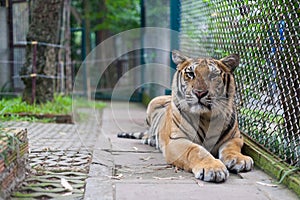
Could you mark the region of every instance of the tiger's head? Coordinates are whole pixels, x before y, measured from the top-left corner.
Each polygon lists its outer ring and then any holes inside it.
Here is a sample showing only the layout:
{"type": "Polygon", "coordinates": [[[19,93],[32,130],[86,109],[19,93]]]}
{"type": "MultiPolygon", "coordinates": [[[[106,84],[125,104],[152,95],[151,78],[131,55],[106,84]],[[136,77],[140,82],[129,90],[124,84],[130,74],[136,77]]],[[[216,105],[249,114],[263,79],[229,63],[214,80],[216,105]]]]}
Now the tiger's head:
{"type": "Polygon", "coordinates": [[[238,66],[240,58],[238,54],[232,54],[220,60],[209,58],[191,58],[182,54],[180,51],[172,51],[172,60],[177,66],[177,71],[174,76],[172,88],[172,97],[175,104],[179,109],[193,113],[197,113],[199,114],[212,112],[215,113],[223,113],[225,114],[232,111],[234,102],[235,88],[233,73],[234,69],[238,66]]]}

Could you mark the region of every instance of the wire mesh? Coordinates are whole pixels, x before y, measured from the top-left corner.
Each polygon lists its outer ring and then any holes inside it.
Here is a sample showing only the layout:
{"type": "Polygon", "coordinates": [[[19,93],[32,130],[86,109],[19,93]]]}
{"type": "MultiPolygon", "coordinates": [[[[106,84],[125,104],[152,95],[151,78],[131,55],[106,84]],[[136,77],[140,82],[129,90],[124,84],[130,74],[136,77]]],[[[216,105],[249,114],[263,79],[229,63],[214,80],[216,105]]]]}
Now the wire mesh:
{"type": "MultiPolygon", "coordinates": [[[[47,51],[48,54],[45,53],[45,58],[37,61],[37,67],[42,69],[36,72],[33,72],[33,58],[38,56],[33,54],[31,50],[33,45],[32,41],[27,41],[29,27],[30,19],[30,6],[28,1],[24,0],[20,0],[16,1],[8,1],[5,3],[6,7],[0,10],[0,16],[2,17],[0,21],[0,26],[3,30],[0,34],[0,39],[4,45],[0,49],[0,98],[10,96],[14,96],[23,91],[25,87],[24,80],[29,81],[34,78],[41,80],[42,79],[54,79],[55,83],[55,92],[70,92],[70,85],[72,85],[73,75],[70,71],[72,71],[72,62],[68,61],[65,57],[67,51],[65,46],[57,44],[51,44],[44,41],[38,41],[38,53],[42,51],[47,51]],[[44,69],[46,65],[50,65],[50,61],[52,66],[48,67],[48,71],[44,69]],[[49,61],[50,57],[55,60],[49,61]]],[[[63,32],[61,32],[61,37],[63,36],[63,32]]]]}
{"type": "Polygon", "coordinates": [[[231,53],[240,53],[241,61],[240,66],[235,72],[237,91],[236,99],[239,116],[239,124],[242,131],[292,166],[300,166],[300,121],[299,102],[300,96],[299,81],[300,77],[299,56],[300,49],[299,42],[299,20],[300,14],[299,1],[290,0],[270,1],[254,1],[232,0],[227,1],[215,0],[196,1],[192,0],[183,0],[181,4],[181,20],[180,49],[192,56],[207,56],[220,58],[231,53]]]}

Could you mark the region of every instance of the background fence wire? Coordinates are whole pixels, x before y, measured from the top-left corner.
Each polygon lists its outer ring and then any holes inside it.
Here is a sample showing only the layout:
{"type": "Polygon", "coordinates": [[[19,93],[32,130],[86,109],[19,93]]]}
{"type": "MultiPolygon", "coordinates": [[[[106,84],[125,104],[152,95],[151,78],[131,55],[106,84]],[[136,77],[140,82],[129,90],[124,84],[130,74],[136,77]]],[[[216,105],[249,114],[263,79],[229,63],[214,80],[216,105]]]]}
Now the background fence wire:
{"type": "MultiPolygon", "coordinates": [[[[0,45],[0,98],[19,95],[25,88],[23,80],[28,79],[32,79],[33,72],[27,72],[29,73],[20,75],[21,70],[25,66],[29,68],[32,67],[33,63],[26,63],[26,47],[32,45],[30,40],[28,42],[26,37],[29,27],[30,19],[30,7],[29,5],[31,1],[21,0],[12,0],[3,2],[0,0],[0,31],[0,41],[2,45],[0,45]]],[[[70,89],[70,82],[72,82],[74,75],[74,69],[78,62],[74,60],[70,62],[65,58],[66,50],[64,46],[55,44],[50,44],[42,41],[38,41],[38,47],[53,48],[58,51],[58,53],[53,64],[54,71],[52,75],[47,75],[43,72],[37,72],[37,78],[50,79],[54,79],[55,83],[55,91],[68,93],[70,89]]],[[[61,31],[62,37],[63,39],[63,31],[61,31]]],[[[32,53],[31,60],[34,56],[32,53]]],[[[42,62],[47,62],[43,60],[42,62]]]]}
{"type": "Polygon", "coordinates": [[[239,116],[239,121],[241,130],[279,157],[292,166],[300,166],[300,113],[299,109],[300,91],[299,86],[300,78],[299,55],[300,51],[299,38],[299,26],[300,8],[299,1],[290,0],[270,1],[255,1],[233,0],[226,1],[216,0],[205,0],[201,1],[185,0],[181,2],[181,15],[180,46],[181,50],[193,56],[207,56],[220,58],[231,53],[238,53],[241,57],[240,67],[234,72],[237,84],[237,95],[236,99],[239,116]]]}

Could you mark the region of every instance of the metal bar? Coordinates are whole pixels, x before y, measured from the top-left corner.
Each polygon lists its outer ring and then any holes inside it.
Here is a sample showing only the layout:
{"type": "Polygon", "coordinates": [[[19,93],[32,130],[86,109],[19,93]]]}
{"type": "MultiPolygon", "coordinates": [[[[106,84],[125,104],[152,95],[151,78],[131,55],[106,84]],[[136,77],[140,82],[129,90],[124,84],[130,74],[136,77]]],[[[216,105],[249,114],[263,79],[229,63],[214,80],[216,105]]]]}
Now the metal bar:
{"type": "MultiPolygon", "coordinates": [[[[146,25],[146,18],[145,1],[143,0],[140,1],[141,13],[141,17],[140,21],[141,25],[141,28],[144,28],[146,25]]],[[[140,65],[144,65],[145,64],[144,49],[144,31],[142,30],[140,34],[141,34],[141,38],[140,40],[141,44],[140,53],[140,65]]],[[[144,66],[141,71],[141,83],[144,83],[145,75],[145,73],[144,66]]],[[[140,101],[141,99],[142,101],[142,96],[144,92],[144,86],[142,86],[141,91],[140,101]]]]}
{"type": "MultiPolygon", "coordinates": [[[[178,51],[179,47],[179,42],[180,38],[179,37],[180,25],[180,21],[181,5],[180,0],[170,0],[170,29],[174,31],[178,32],[178,34],[176,34],[173,32],[171,32],[170,47],[171,50],[177,49],[178,51]]],[[[174,74],[173,74],[176,68],[175,62],[174,64],[172,61],[172,53],[170,53],[170,65],[171,69],[170,71],[170,75],[172,78],[174,74]]],[[[166,95],[170,95],[171,94],[171,90],[170,89],[166,89],[165,92],[166,95]]],[[[170,84],[172,84],[171,82],[170,84]]]]}
{"type": "Polygon", "coordinates": [[[32,41],[19,41],[14,44],[15,45],[21,45],[36,44],[38,45],[47,46],[61,48],[65,48],[65,46],[56,44],[42,42],[32,41]]]}
{"type": "MultiPolygon", "coordinates": [[[[19,75],[11,77],[13,78],[31,78],[35,76],[35,77],[39,78],[43,78],[56,79],[61,79],[61,76],[50,76],[39,74],[32,74],[28,75],[19,75]]],[[[65,76],[62,77],[65,78],[65,76]]]]}
{"type": "Polygon", "coordinates": [[[60,78],[61,82],[60,80],[61,85],[59,86],[61,86],[60,90],[62,91],[60,92],[65,92],[64,89],[65,82],[64,81],[64,76],[65,78],[64,73],[64,63],[62,61],[59,63],[60,71],[60,78]]]}
{"type": "Polygon", "coordinates": [[[32,70],[32,102],[30,103],[34,104],[35,100],[36,92],[36,58],[37,54],[36,56],[37,52],[37,42],[33,42],[31,43],[33,46],[33,59],[32,63],[33,61],[32,70]]]}
{"type": "MultiPolygon", "coordinates": [[[[82,42],[81,47],[82,57],[82,61],[84,61],[86,57],[86,37],[85,33],[86,34],[85,26],[85,22],[83,19],[82,24],[82,42]]],[[[82,63],[83,71],[83,82],[84,94],[87,98],[89,96],[88,92],[87,75],[88,75],[87,73],[87,69],[86,62],[84,62],[82,63]]]]}
{"type": "Polygon", "coordinates": [[[23,48],[27,46],[23,44],[19,44],[15,43],[14,45],[13,43],[13,46],[19,48],[23,48]]]}
{"type": "Polygon", "coordinates": [[[27,1],[28,0],[13,0],[13,3],[23,3],[27,1]]]}
{"type": "MultiPolygon", "coordinates": [[[[171,30],[178,32],[180,31],[180,21],[181,5],[180,0],[170,0],[170,26],[171,30]]],[[[179,34],[171,34],[171,45],[170,43],[171,50],[175,49],[179,49],[179,34]]],[[[171,63],[171,67],[174,69],[176,69],[176,65],[172,62],[171,63]]],[[[173,55],[170,55],[170,59],[171,57],[173,55]]]]}
{"type": "MultiPolygon", "coordinates": [[[[13,2],[12,0],[8,0],[8,21],[9,39],[9,60],[14,60],[14,50],[13,31],[13,2]]],[[[10,66],[10,77],[12,77],[14,74],[14,63],[11,63],[10,66]]],[[[10,78],[11,86],[14,92],[15,89],[14,86],[14,80],[11,78],[10,78]]]]}
{"type": "Polygon", "coordinates": [[[0,63],[5,64],[23,64],[23,62],[12,61],[6,60],[8,61],[1,61],[0,59],[0,63]]]}
{"type": "Polygon", "coordinates": [[[71,28],[71,32],[83,31],[83,28],[71,28]]]}

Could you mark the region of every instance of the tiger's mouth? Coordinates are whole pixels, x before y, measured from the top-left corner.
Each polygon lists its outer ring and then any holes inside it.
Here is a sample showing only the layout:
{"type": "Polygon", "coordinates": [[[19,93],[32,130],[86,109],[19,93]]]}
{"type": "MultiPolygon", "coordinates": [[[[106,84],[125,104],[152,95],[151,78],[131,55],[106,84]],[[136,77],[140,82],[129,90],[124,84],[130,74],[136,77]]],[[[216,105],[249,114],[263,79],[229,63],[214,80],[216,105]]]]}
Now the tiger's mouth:
{"type": "Polygon", "coordinates": [[[204,102],[204,103],[200,101],[202,100],[198,100],[198,104],[208,109],[209,110],[213,109],[212,108],[212,102],[211,104],[210,100],[204,102]]]}
{"type": "Polygon", "coordinates": [[[193,92],[194,96],[197,98],[198,102],[198,104],[210,110],[211,110],[211,100],[210,95],[208,90],[204,90],[194,89],[193,92]]]}
{"type": "Polygon", "coordinates": [[[211,98],[208,94],[204,97],[206,98],[197,98],[196,96],[190,97],[190,96],[186,99],[188,104],[191,109],[192,112],[209,112],[211,111],[213,106],[211,98]]]}

